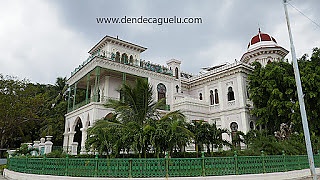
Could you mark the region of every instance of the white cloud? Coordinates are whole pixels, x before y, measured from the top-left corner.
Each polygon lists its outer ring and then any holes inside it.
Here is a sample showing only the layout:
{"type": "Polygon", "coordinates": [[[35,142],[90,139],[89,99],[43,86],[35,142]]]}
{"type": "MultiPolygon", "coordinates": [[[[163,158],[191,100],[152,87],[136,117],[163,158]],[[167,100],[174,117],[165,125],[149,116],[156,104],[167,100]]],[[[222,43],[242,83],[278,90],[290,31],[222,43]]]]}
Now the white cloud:
{"type": "Polygon", "coordinates": [[[0,73],[17,76],[20,78],[27,78],[33,82],[48,83],[54,83],[57,76],[68,76],[74,67],[81,63],[85,58],[88,47],[82,37],[81,33],[77,33],[70,30],[66,26],[62,24],[58,12],[53,4],[48,3],[48,1],[6,1],[0,3],[0,15],[1,19],[0,24],[0,47],[1,51],[0,58],[0,73]]]}

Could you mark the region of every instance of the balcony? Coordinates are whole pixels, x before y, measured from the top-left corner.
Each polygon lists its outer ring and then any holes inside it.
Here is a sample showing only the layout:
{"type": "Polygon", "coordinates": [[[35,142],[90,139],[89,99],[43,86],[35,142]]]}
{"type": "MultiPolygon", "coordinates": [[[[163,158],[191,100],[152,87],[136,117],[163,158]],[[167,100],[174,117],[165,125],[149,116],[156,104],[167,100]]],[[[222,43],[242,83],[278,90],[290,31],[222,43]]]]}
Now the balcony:
{"type": "Polygon", "coordinates": [[[93,97],[83,101],[77,104],[76,104],[72,107],[68,107],[67,113],[71,112],[80,108],[88,104],[93,102],[100,103],[102,105],[106,103],[108,99],[120,100],[118,98],[110,97],[102,96],[100,100],[97,96],[93,96],[93,97]]]}

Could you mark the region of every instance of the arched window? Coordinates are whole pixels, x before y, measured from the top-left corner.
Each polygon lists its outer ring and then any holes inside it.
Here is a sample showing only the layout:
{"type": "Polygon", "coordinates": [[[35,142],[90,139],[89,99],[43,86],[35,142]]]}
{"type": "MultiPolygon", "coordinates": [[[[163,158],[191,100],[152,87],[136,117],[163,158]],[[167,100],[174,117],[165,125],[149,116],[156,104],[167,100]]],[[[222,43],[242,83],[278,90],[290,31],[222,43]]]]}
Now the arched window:
{"type": "Polygon", "coordinates": [[[134,56],[130,55],[130,61],[129,59],[130,65],[133,65],[133,57],[134,56]]]}
{"type": "Polygon", "coordinates": [[[237,135],[238,128],[238,124],[236,122],[232,122],[230,125],[231,133],[232,140],[232,144],[237,147],[238,146],[240,146],[240,138],[238,134],[237,135]]]}
{"type": "Polygon", "coordinates": [[[123,53],[121,59],[121,63],[126,64],[128,64],[128,57],[126,53],[123,53]]]}
{"type": "Polygon", "coordinates": [[[215,89],[215,95],[214,93],[215,100],[215,104],[219,104],[219,100],[218,91],[219,90],[215,89]]]}
{"type": "Polygon", "coordinates": [[[210,105],[213,105],[214,103],[214,97],[213,92],[214,91],[210,90],[210,105]]]}
{"type": "Polygon", "coordinates": [[[231,132],[237,132],[238,130],[238,124],[236,122],[232,122],[230,125],[231,132]]]}
{"type": "Polygon", "coordinates": [[[176,85],[176,93],[180,92],[179,91],[179,87],[180,86],[176,85]]]}
{"type": "Polygon", "coordinates": [[[176,79],[180,79],[179,78],[178,68],[176,66],[175,71],[175,75],[176,79]]]}
{"type": "Polygon", "coordinates": [[[166,99],[166,86],[164,84],[160,83],[157,85],[158,97],[158,101],[162,100],[160,99],[165,99],[164,102],[165,104],[166,102],[165,103],[166,99]]]}
{"type": "Polygon", "coordinates": [[[114,62],[115,58],[115,54],[113,53],[111,53],[111,60],[113,60],[114,62]]]}
{"type": "Polygon", "coordinates": [[[234,96],[234,92],[231,86],[230,88],[229,86],[228,91],[228,101],[230,101],[235,100],[234,96]]]}
{"type": "Polygon", "coordinates": [[[116,62],[120,62],[120,52],[116,52],[115,60],[116,62]]]}
{"type": "Polygon", "coordinates": [[[250,121],[249,126],[251,131],[252,130],[254,129],[254,125],[253,121],[250,121]]]}
{"type": "Polygon", "coordinates": [[[199,93],[199,99],[202,100],[203,99],[202,94],[203,93],[199,93]]]}

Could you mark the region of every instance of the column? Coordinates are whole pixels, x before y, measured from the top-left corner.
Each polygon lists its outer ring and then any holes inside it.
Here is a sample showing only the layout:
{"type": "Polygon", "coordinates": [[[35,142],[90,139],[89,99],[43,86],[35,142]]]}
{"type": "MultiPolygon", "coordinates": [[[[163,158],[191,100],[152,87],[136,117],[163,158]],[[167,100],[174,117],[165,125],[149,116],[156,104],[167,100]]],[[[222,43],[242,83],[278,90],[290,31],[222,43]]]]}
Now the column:
{"type": "Polygon", "coordinates": [[[82,133],[81,144],[80,148],[81,146],[80,154],[85,154],[86,153],[85,144],[85,143],[87,139],[87,129],[85,128],[81,128],[80,130],[82,133]]]}
{"type": "Polygon", "coordinates": [[[109,86],[110,76],[106,76],[105,79],[105,89],[104,94],[105,92],[104,96],[107,98],[109,95],[109,86]]]}
{"type": "Polygon", "coordinates": [[[69,86],[68,98],[67,107],[67,112],[69,112],[71,101],[70,103],[71,93],[71,87],[69,86]]]}
{"type": "Polygon", "coordinates": [[[123,79],[122,83],[125,84],[126,84],[126,73],[124,72],[121,74],[123,75],[123,79]]]}
{"type": "Polygon", "coordinates": [[[97,102],[99,97],[98,96],[99,87],[100,81],[100,67],[98,67],[100,66],[96,67],[96,75],[95,79],[94,94],[94,102],[97,102]]]}
{"type": "Polygon", "coordinates": [[[76,133],[74,130],[73,132],[69,132],[68,147],[67,145],[68,151],[69,154],[71,151],[71,146],[73,142],[75,133],[76,133]]]}
{"type": "Polygon", "coordinates": [[[63,146],[63,151],[66,152],[68,151],[68,143],[69,139],[68,141],[69,135],[69,134],[70,133],[66,132],[62,135],[64,135],[63,146]]]}
{"type": "Polygon", "coordinates": [[[45,150],[45,138],[40,138],[39,150],[39,154],[42,155],[44,154],[45,150]]]}
{"type": "Polygon", "coordinates": [[[45,154],[49,154],[52,150],[53,143],[51,141],[52,136],[45,136],[47,137],[47,141],[45,143],[45,154]]]}
{"type": "Polygon", "coordinates": [[[74,86],[74,93],[73,102],[73,106],[72,110],[74,110],[76,101],[76,95],[77,83],[75,83],[74,86]]]}
{"type": "Polygon", "coordinates": [[[86,94],[86,104],[88,104],[90,102],[89,97],[89,93],[90,79],[90,73],[88,73],[87,78],[86,94]]]}

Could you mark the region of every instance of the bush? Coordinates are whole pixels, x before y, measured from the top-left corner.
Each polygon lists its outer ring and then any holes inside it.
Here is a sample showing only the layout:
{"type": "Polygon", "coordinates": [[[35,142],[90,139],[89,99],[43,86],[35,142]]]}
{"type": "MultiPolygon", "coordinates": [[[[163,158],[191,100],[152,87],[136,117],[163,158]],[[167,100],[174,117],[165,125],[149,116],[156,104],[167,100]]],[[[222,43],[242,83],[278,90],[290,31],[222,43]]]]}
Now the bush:
{"type": "Polygon", "coordinates": [[[3,170],[7,168],[7,165],[0,165],[0,170],[2,176],[2,174],[3,170]]]}
{"type": "Polygon", "coordinates": [[[46,154],[46,157],[51,158],[64,158],[68,155],[66,153],[60,150],[53,150],[55,151],[50,152],[52,153],[46,154]]]}

